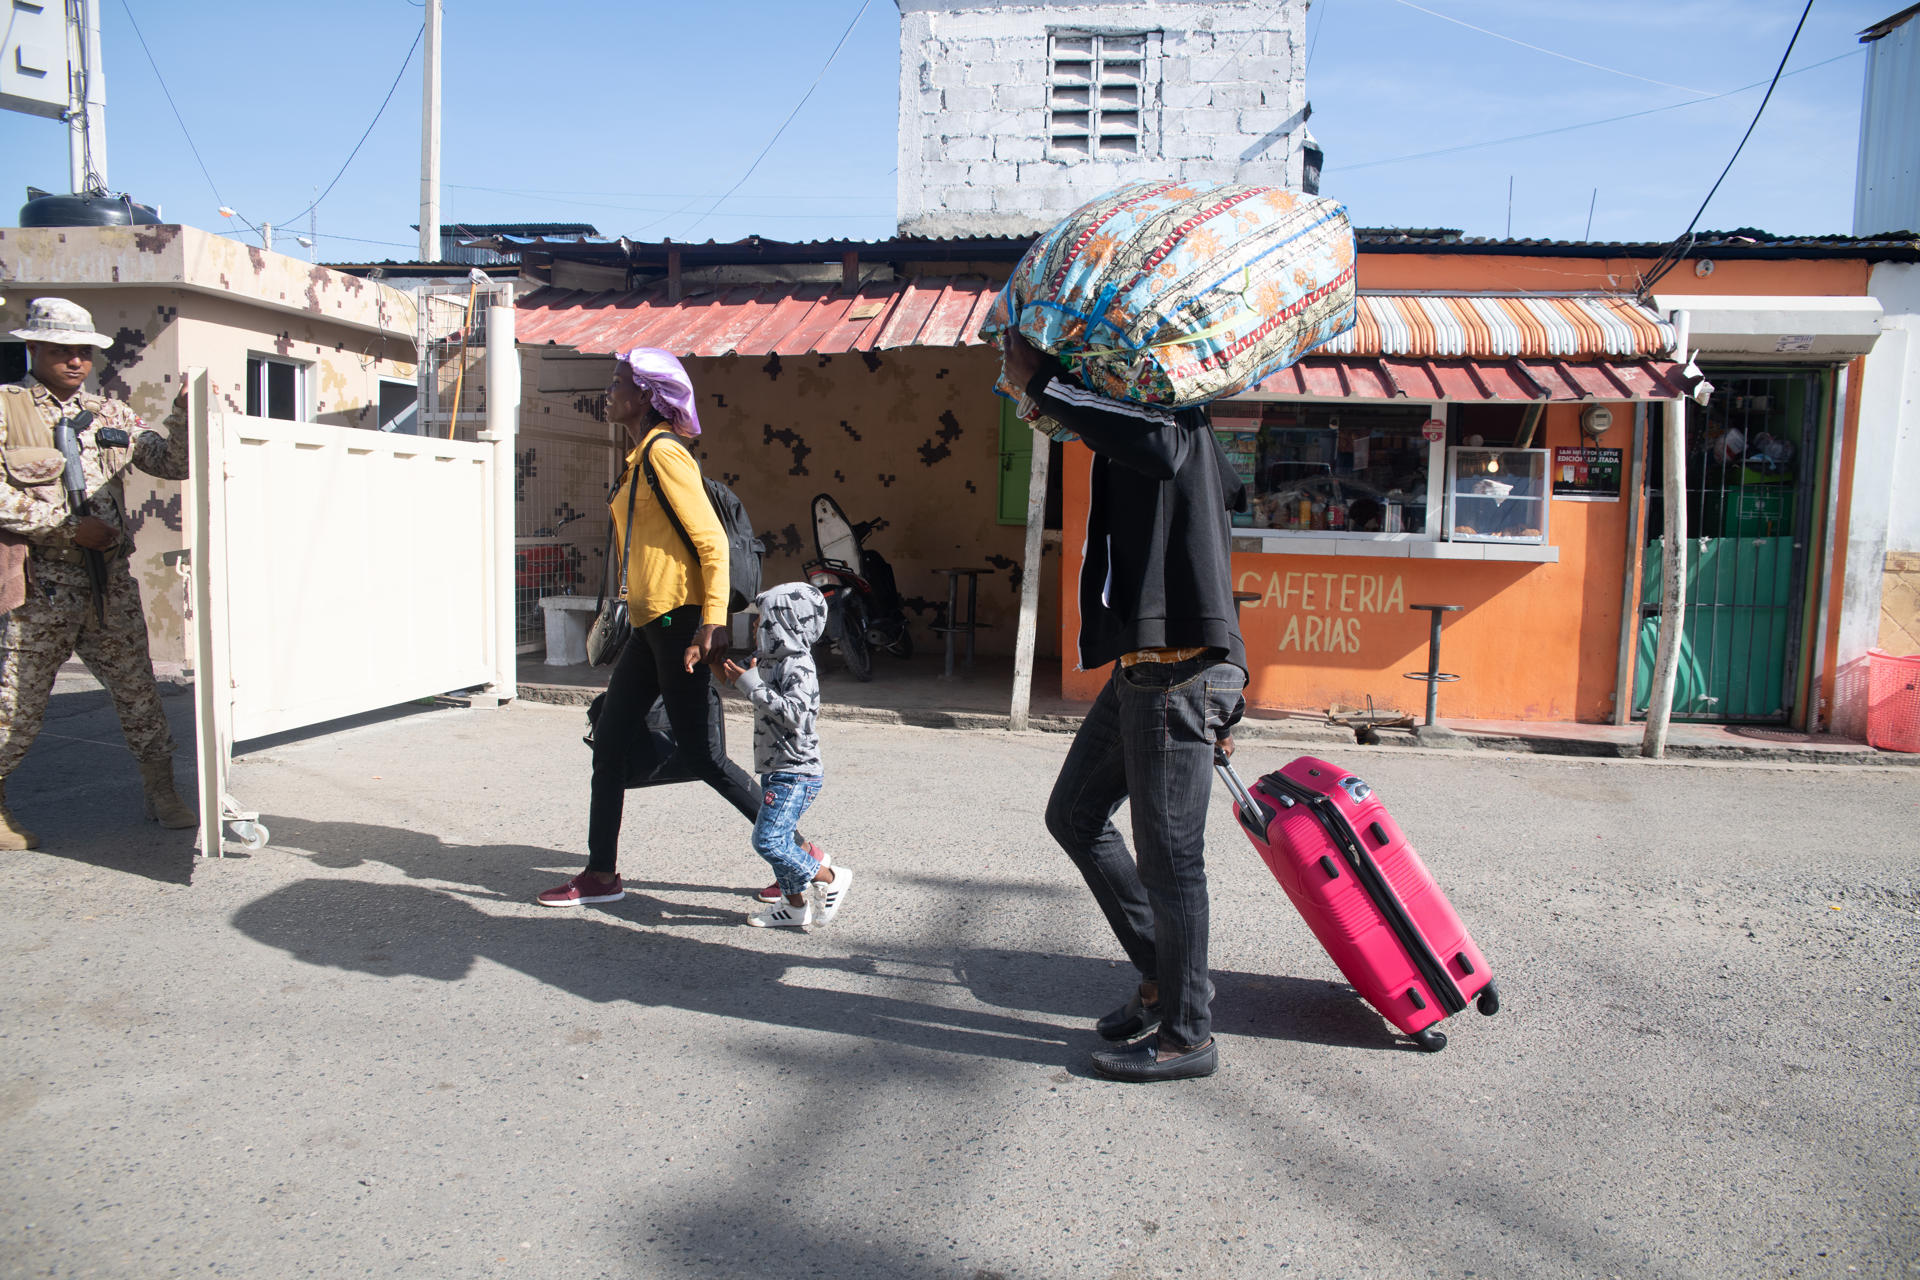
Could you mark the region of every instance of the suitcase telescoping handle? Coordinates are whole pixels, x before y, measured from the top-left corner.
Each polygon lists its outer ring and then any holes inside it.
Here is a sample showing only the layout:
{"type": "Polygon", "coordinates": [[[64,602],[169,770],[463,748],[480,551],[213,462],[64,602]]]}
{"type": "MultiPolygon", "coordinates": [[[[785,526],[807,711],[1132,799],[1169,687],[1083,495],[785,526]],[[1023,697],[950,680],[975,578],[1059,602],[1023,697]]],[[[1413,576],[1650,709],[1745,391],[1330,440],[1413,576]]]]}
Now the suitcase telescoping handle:
{"type": "MultiPolygon", "coordinates": [[[[1266,831],[1274,816],[1275,810],[1254,797],[1233,768],[1225,751],[1216,744],[1214,751],[1214,762],[1216,770],[1233,797],[1236,816],[1245,828],[1257,836],[1264,838],[1266,831]]],[[[1281,797],[1283,806],[1291,807],[1294,802],[1289,797],[1281,797]]]]}

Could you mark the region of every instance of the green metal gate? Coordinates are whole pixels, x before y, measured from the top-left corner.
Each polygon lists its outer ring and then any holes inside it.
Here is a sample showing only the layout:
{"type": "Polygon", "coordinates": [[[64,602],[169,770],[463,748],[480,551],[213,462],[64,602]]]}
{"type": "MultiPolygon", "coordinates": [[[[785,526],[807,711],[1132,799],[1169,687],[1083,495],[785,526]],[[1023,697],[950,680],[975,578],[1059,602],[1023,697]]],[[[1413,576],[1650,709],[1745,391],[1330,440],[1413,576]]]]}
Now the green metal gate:
{"type": "MultiPolygon", "coordinates": [[[[1688,524],[1686,610],[1673,710],[1675,720],[1780,724],[1792,717],[1801,661],[1816,488],[1826,442],[1828,378],[1824,371],[1796,370],[1707,370],[1715,391],[1706,409],[1688,403],[1686,501],[1688,524]]],[[[1649,512],[1633,705],[1636,716],[1646,714],[1661,621],[1663,532],[1661,450],[1651,449],[1649,460],[1649,512]]]]}

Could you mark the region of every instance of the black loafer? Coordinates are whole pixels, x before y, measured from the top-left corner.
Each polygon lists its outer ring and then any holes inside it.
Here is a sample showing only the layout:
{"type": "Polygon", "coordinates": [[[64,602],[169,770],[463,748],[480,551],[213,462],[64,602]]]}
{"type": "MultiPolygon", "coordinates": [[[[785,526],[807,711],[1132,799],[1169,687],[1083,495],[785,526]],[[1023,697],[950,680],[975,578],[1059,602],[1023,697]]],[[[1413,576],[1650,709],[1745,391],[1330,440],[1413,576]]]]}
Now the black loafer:
{"type": "Polygon", "coordinates": [[[1094,1070],[1107,1077],[1122,1082],[1149,1082],[1203,1077],[1213,1074],[1218,1066],[1217,1041],[1210,1040],[1205,1047],[1163,1060],[1157,1056],[1157,1039],[1148,1037],[1122,1048],[1097,1050],[1091,1055],[1094,1070]]]}
{"type": "Polygon", "coordinates": [[[1096,1030],[1101,1037],[1110,1041],[1132,1040],[1157,1028],[1162,1023],[1158,1005],[1146,1005],[1137,991],[1125,1005],[1098,1020],[1096,1030]]]}

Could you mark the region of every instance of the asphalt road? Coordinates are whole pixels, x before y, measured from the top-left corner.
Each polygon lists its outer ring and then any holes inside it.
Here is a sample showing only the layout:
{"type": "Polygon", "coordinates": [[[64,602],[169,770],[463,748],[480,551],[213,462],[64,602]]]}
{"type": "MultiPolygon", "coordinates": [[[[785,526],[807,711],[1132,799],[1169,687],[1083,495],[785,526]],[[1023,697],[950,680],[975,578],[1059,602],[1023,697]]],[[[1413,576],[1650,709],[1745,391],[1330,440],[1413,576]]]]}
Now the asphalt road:
{"type": "MultiPolygon", "coordinates": [[[[1125,1087],[1090,1076],[1091,1020],[1123,999],[1133,978],[1040,817],[1066,738],[824,722],[829,784],[804,827],[861,876],[839,921],[810,935],[743,929],[744,890],[768,880],[737,817],[701,788],[635,793],[625,827],[630,896],[609,908],[555,913],[530,900],[583,862],[587,764],[579,709],[425,710],[244,753],[233,786],[271,825],[269,850],[197,865],[182,837],[139,822],[138,781],[99,693],[62,692],[47,737],[9,783],[8,799],[49,848],[0,860],[0,1276],[1023,1277],[1919,1277],[1920,777],[1908,770],[1628,763],[1349,747],[1341,758],[1383,793],[1474,931],[1503,989],[1499,1016],[1458,1015],[1444,1053],[1420,1054],[1347,991],[1217,800],[1210,832],[1220,1073],[1204,1081],[1125,1087]]],[[[1243,765],[1276,767],[1285,749],[1247,743],[1243,765]]]]}

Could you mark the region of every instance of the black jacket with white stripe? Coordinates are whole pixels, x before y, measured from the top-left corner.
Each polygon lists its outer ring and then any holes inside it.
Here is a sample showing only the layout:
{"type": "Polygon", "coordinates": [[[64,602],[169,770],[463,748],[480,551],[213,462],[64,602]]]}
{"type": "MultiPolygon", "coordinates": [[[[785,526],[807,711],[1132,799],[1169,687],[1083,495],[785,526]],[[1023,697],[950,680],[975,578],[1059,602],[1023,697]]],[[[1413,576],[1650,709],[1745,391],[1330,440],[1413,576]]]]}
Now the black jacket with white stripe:
{"type": "Polygon", "coordinates": [[[1232,596],[1229,510],[1245,510],[1245,487],[1219,447],[1204,407],[1177,410],[1104,397],[1080,387],[1057,362],[1047,361],[1026,389],[1029,397],[1047,415],[1078,435],[1095,452],[1080,584],[1079,666],[1090,671],[1136,649],[1201,646],[1222,651],[1226,660],[1246,671],[1247,661],[1232,596]]]}

